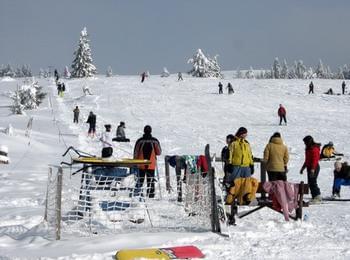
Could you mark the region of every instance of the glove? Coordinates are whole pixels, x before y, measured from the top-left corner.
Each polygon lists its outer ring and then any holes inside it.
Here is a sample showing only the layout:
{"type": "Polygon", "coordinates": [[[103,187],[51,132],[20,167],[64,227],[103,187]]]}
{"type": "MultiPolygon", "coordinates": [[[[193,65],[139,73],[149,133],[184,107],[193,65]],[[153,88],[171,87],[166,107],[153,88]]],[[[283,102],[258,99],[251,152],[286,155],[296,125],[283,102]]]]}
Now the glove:
{"type": "Polygon", "coordinates": [[[254,173],[254,164],[250,165],[251,174],[253,175],[254,173]]]}
{"type": "Polygon", "coordinates": [[[285,167],[284,165],[285,173],[288,173],[288,169],[286,165],[285,167]]]}
{"type": "Polygon", "coordinates": [[[300,174],[303,174],[303,169],[300,169],[300,174]]]}

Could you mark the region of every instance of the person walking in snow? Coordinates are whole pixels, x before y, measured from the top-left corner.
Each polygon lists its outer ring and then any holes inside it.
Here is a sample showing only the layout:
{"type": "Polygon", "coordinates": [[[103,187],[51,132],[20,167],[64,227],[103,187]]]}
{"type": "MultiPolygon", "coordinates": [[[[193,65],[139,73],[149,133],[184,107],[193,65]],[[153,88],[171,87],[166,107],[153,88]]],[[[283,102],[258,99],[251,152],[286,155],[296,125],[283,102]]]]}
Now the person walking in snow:
{"type": "Polygon", "coordinates": [[[73,117],[74,115],[73,123],[79,123],[79,115],[80,111],[78,107],[77,105],[73,111],[73,117]]]}
{"type": "Polygon", "coordinates": [[[233,94],[234,92],[233,88],[231,84],[232,83],[228,83],[227,87],[228,91],[228,94],[233,94]]]}
{"type": "Polygon", "coordinates": [[[86,122],[87,123],[89,124],[88,136],[94,137],[96,132],[96,116],[91,110],[88,117],[88,118],[86,122]]]}
{"type": "Polygon", "coordinates": [[[146,77],[146,72],[143,72],[141,75],[141,83],[143,83],[146,77]]]}
{"type": "Polygon", "coordinates": [[[178,81],[181,81],[179,80],[183,81],[182,73],[180,72],[178,72],[178,81]]]}
{"type": "Polygon", "coordinates": [[[220,81],[218,85],[219,89],[219,94],[223,94],[223,86],[221,82],[220,81]]]}
{"type": "Polygon", "coordinates": [[[345,94],[346,86],[346,84],[344,80],[342,83],[342,94],[344,95],[345,94]]]}
{"type": "Polygon", "coordinates": [[[309,85],[309,90],[308,94],[312,93],[313,95],[314,93],[314,86],[312,80],[309,85]]]}
{"type": "Polygon", "coordinates": [[[229,147],[231,144],[235,139],[234,135],[230,134],[226,136],[226,146],[224,146],[221,152],[221,159],[223,163],[223,165],[224,177],[223,182],[227,190],[228,189],[229,189],[231,185],[231,183],[227,182],[229,173],[231,172],[232,165],[229,162],[230,154],[229,147]]]}
{"type": "Polygon", "coordinates": [[[161,154],[161,148],[160,143],[157,139],[152,136],[152,129],[150,125],[146,125],[144,128],[144,132],[143,136],[136,141],[134,149],[134,159],[150,160],[151,164],[147,165],[143,165],[139,166],[139,171],[138,178],[135,189],[135,193],[139,193],[143,185],[145,178],[147,179],[147,189],[146,193],[148,198],[154,198],[155,194],[155,173],[157,157],[161,154]]]}
{"type": "Polygon", "coordinates": [[[111,126],[110,124],[106,124],[105,126],[104,124],[105,130],[105,132],[103,132],[101,138],[99,139],[102,143],[103,148],[108,147],[112,147],[112,139],[111,126]]]}
{"type": "Polygon", "coordinates": [[[319,174],[320,168],[319,164],[320,154],[320,144],[315,142],[312,136],[308,135],[303,138],[303,141],[305,145],[305,160],[303,165],[301,169],[300,168],[300,173],[301,175],[306,168],[307,170],[307,174],[308,184],[311,192],[312,198],[311,202],[314,203],[318,203],[322,200],[320,190],[317,183],[317,179],[319,174]]]}
{"type": "Polygon", "coordinates": [[[279,132],[275,132],[271,137],[269,141],[264,150],[264,154],[263,161],[265,162],[268,175],[268,181],[274,181],[278,180],[287,181],[287,166],[289,159],[289,155],[287,146],[283,144],[283,141],[279,132]]]}
{"type": "Polygon", "coordinates": [[[282,121],[284,121],[285,125],[287,125],[286,115],[286,111],[285,107],[281,104],[280,103],[278,111],[278,115],[280,119],[279,125],[282,125],[282,121]]]}
{"type": "Polygon", "coordinates": [[[59,74],[56,68],[54,71],[54,75],[56,83],[56,85],[59,79],[59,74]]]}

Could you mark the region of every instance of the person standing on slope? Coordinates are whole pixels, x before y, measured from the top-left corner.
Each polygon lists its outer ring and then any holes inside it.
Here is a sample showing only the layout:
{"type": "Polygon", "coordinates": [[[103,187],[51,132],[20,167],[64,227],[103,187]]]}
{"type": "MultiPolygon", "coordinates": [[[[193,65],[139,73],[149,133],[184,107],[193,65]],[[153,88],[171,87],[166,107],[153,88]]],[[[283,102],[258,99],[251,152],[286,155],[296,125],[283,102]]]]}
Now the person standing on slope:
{"type": "Polygon", "coordinates": [[[79,115],[80,111],[77,105],[73,111],[73,117],[74,115],[73,123],[78,123],[79,119],[79,115]]]}
{"type": "Polygon", "coordinates": [[[102,142],[103,148],[108,147],[112,147],[112,140],[111,125],[109,124],[107,124],[103,126],[105,127],[105,132],[103,132],[101,137],[100,140],[102,142]]]}
{"type": "Polygon", "coordinates": [[[308,94],[312,93],[313,95],[314,93],[314,86],[312,80],[309,85],[309,90],[308,94]]]}
{"type": "Polygon", "coordinates": [[[223,86],[221,82],[220,81],[218,85],[219,89],[219,94],[223,94],[223,86]]]}
{"type": "Polygon", "coordinates": [[[138,178],[135,189],[136,193],[140,192],[144,182],[145,178],[147,179],[147,189],[146,193],[148,198],[154,198],[155,194],[155,172],[157,160],[157,156],[161,154],[161,148],[160,143],[157,139],[152,136],[152,129],[150,125],[146,125],[144,128],[144,132],[143,136],[136,141],[134,149],[134,159],[146,159],[151,161],[151,165],[143,165],[139,166],[139,171],[138,178]]]}
{"type": "Polygon", "coordinates": [[[287,125],[286,115],[286,111],[285,107],[281,104],[280,103],[278,111],[278,115],[280,119],[279,125],[282,125],[282,121],[284,121],[285,125],[287,125]]]}
{"type": "Polygon", "coordinates": [[[271,137],[269,141],[264,150],[264,155],[263,159],[265,163],[269,181],[274,181],[278,180],[287,181],[287,165],[289,160],[289,156],[288,149],[283,143],[280,132],[275,132],[271,137]]]}
{"type": "Polygon", "coordinates": [[[346,86],[346,84],[344,80],[342,83],[342,94],[344,95],[345,94],[346,86]]]}
{"type": "Polygon", "coordinates": [[[94,137],[96,132],[96,116],[91,110],[88,117],[88,118],[86,122],[87,123],[89,124],[88,136],[94,137]]]}
{"type": "Polygon", "coordinates": [[[303,165],[301,169],[300,170],[300,174],[303,174],[304,169],[306,168],[307,170],[307,174],[308,184],[311,192],[312,198],[311,202],[314,203],[318,203],[322,201],[320,190],[317,183],[317,180],[320,169],[319,163],[320,155],[320,146],[322,146],[318,143],[315,143],[313,137],[309,135],[303,138],[303,141],[305,145],[305,160],[303,165]]]}

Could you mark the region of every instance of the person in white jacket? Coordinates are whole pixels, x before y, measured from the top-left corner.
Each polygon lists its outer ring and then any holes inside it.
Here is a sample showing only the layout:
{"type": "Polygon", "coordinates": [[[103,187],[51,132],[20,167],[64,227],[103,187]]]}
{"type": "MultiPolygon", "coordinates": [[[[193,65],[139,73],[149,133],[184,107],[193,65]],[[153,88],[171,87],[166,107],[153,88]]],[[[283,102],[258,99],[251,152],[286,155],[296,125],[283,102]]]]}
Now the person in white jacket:
{"type": "Polygon", "coordinates": [[[101,137],[100,140],[102,142],[103,148],[108,147],[112,147],[112,139],[111,126],[110,124],[106,124],[105,127],[105,132],[103,132],[101,137]]]}

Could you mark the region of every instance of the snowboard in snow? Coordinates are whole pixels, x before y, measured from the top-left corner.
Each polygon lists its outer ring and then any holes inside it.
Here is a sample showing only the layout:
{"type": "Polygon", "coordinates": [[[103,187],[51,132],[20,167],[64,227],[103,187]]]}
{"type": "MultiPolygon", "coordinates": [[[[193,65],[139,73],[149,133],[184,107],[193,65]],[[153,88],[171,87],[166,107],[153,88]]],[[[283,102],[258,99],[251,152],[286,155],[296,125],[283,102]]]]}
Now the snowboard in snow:
{"type": "Polygon", "coordinates": [[[117,252],[115,256],[117,260],[125,260],[146,259],[160,259],[164,260],[177,259],[202,258],[204,258],[204,254],[196,247],[191,245],[189,246],[182,246],[163,248],[136,249],[124,249],[117,252]]]}

